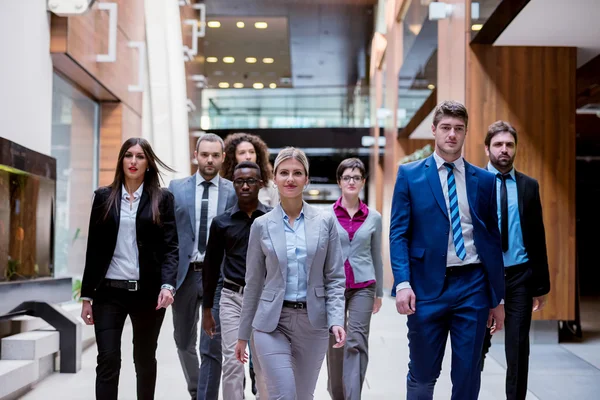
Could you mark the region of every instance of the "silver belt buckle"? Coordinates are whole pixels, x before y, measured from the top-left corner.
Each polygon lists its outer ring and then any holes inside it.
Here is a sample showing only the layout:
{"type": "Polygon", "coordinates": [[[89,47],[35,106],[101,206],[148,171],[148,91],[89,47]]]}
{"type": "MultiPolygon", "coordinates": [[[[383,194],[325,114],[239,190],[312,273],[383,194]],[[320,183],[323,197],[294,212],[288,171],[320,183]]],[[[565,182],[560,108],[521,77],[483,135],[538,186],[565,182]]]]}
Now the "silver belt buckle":
{"type": "Polygon", "coordinates": [[[128,288],[128,291],[137,291],[138,289],[138,281],[134,280],[129,280],[128,283],[131,284],[132,284],[133,282],[134,286],[133,288],[128,288]]]}

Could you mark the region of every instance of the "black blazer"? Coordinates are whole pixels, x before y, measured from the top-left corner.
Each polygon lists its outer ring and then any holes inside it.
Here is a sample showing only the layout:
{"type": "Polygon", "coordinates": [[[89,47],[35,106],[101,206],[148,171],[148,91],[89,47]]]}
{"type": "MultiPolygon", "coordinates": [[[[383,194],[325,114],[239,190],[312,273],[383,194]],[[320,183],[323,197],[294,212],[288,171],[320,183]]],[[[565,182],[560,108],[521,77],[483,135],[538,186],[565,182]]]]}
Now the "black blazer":
{"type": "Polygon", "coordinates": [[[527,252],[532,271],[532,276],[530,280],[530,286],[534,297],[545,295],[550,291],[550,284],[548,262],[544,225],[542,215],[542,209],[539,191],[539,185],[537,180],[515,170],[515,175],[517,187],[521,226],[525,248],[527,252]]]}
{"type": "MultiPolygon", "coordinates": [[[[136,231],[139,254],[139,266],[140,274],[138,289],[143,296],[154,298],[158,296],[162,284],[176,285],[178,262],[178,241],[176,225],[174,215],[174,196],[167,190],[162,188],[162,198],[159,204],[161,225],[157,225],[153,222],[150,198],[148,192],[144,190],[140,199],[136,219],[136,231]]],[[[90,221],[85,266],[82,283],[81,297],[88,297],[93,299],[95,292],[104,280],[112,259],[116,244],[120,221],[120,214],[112,207],[108,216],[104,221],[104,204],[110,193],[110,188],[102,187],[95,191],[90,221]]],[[[118,196],[117,210],[121,207],[121,195],[118,196]]]]}

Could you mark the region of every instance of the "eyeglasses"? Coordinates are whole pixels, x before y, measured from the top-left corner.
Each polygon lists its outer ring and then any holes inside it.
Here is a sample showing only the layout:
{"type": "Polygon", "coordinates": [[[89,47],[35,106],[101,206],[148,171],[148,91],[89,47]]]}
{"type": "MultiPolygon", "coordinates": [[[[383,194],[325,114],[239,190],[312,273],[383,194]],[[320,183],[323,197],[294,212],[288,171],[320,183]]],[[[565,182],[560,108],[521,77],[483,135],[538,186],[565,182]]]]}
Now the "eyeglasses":
{"type": "Polygon", "coordinates": [[[239,187],[243,187],[245,183],[246,184],[249,186],[253,186],[257,185],[260,180],[258,180],[253,178],[249,178],[247,179],[235,179],[233,182],[234,185],[239,187]]]}
{"type": "Polygon", "coordinates": [[[347,183],[351,181],[349,180],[353,180],[354,182],[358,182],[362,181],[363,177],[358,175],[356,176],[351,176],[345,175],[341,177],[341,180],[347,183]]]}

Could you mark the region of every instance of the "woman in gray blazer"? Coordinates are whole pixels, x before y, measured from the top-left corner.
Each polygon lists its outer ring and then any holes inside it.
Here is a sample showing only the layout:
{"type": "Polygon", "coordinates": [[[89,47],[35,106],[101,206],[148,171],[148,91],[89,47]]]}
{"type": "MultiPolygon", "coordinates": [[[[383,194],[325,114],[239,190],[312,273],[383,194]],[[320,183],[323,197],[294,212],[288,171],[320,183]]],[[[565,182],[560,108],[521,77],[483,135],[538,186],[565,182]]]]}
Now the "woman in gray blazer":
{"type": "Polygon", "coordinates": [[[334,215],[303,202],[302,193],[308,182],[309,165],[305,154],[300,150],[290,147],[281,151],[274,163],[275,180],[281,201],[272,211],[256,219],[251,228],[247,257],[246,283],[236,349],[236,357],[243,363],[247,361],[246,347],[252,333],[253,348],[252,353],[261,368],[255,372],[264,378],[269,399],[302,400],[312,399],[317,380],[327,349],[331,332],[335,348],[345,344],[344,317],[344,298],[345,282],[340,241],[334,215]]]}
{"type": "Polygon", "coordinates": [[[363,162],[356,158],[349,158],[341,162],[337,169],[337,180],[343,194],[332,207],[332,212],[336,219],[336,225],[341,240],[346,280],[346,289],[345,294],[347,342],[343,349],[330,348],[327,354],[328,376],[328,390],[333,400],[360,400],[368,362],[368,340],[370,328],[371,315],[378,312],[382,304],[383,288],[383,268],[381,252],[381,236],[382,226],[381,215],[375,210],[370,208],[358,198],[365,182],[365,168],[363,162]]]}

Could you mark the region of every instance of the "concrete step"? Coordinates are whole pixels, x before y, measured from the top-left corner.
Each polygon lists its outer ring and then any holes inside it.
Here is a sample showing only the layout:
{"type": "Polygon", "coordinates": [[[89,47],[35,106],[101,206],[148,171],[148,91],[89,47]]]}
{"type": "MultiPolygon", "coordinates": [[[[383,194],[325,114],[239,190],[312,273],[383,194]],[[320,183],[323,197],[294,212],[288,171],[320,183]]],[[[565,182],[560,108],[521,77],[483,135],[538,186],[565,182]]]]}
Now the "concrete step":
{"type": "Polygon", "coordinates": [[[0,399],[15,399],[20,397],[20,394],[29,389],[32,384],[37,380],[36,366],[37,362],[30,360],[0,360],[0,399]]]}
{"type": "Polygon", "coordinates": [[[0,355],[2,360],[38,360],[59,351],[59,332],[52,330],[40,330],[21,333],[3,338],[1,342],[1,350],[0,355]]]}

